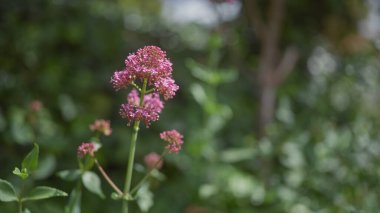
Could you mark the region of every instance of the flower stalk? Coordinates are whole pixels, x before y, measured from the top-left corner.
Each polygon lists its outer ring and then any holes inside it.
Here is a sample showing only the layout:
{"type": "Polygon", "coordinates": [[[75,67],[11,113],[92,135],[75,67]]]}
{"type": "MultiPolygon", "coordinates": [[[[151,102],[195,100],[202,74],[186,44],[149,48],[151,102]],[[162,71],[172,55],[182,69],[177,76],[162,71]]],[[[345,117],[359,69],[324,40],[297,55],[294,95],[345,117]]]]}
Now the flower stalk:
{"type": "MultiPolygon", "coordinates": [[[[139,129],[140,121],[135,121],[133,127],[133,131],[129,153],[129,157],[125,182],[124,194],[129,197],[129,192],[131,187],[131,183],[133,171],[134,158],[135,154],[136,145],[139,129]]],[[[146,90],[148,79],[144,78],[143,86],[142,87],[140,97],[140,101],[139,106],[142,107],[144,103],[144,98],[146,90]]],[[[124,199],[123,204],[123,213],[128,213],[128,201],[124,199]]]]}
{"type": "Polygon", "coordinates": [[[94,156],[94,161],[98,169],[102,175],[111,187],[117,192],[120,197],[121,195],[122,197],[123,193],[116,185],[107,174],[99,163],[97,159],[94,156]]]}

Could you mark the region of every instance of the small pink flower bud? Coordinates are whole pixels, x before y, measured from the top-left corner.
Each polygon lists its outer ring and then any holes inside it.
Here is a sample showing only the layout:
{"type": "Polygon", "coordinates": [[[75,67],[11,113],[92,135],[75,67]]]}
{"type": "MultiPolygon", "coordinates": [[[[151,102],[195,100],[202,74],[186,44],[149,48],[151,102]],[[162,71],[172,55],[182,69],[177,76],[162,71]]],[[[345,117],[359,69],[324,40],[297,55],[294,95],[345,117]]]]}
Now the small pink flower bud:
{"type": "Polygon", "coordinates": [[[151,152],[144,157],[144,161],[146,165],[149,169],[161,169],[163,165],[163,161],[161,160],[160,162],[160,155],[154,152],[151,152]]]}

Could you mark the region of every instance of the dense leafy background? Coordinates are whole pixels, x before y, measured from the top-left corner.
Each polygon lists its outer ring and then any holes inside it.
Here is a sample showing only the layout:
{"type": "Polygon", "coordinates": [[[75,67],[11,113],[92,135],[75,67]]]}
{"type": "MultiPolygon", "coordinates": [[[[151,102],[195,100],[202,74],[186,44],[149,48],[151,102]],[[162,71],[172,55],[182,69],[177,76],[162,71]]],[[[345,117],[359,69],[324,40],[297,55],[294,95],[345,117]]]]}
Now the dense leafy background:
{"type": "MultiPolygon", "coordinates": [[[[111,119],[113,131],[112,136],[104,138],[104,146],[99,154],[99,159],[117,183],[121,185],[126,162],[131,131],[117,113],[119,106],[125,99],[125,93],[112,91],[109,81],[113,71],[122,68],[124,59],[128,54],[145,45],[157,45],[166,50],[174,65],[174,76],[181,88],[176,98],[167,102],[159,122],[154,123],[149,129],[142,128],[137,147],[137,163],[142,164],[144,155],[151,151],[160,152],[164,143],[157,138],[160,131],[173,128],[181,130],[185,136],[185,148],[179,155],[168,158],[163,169],[166,181],[153,183],[154,205],[150,212],[313,212],[375,212],[379,209],[380,147],[380,80],[379,37],[366,38],[357,31],[369,10],[366,2],[352,0],[288,1],[286,17],[280,45],[295,44],[301,52],[301,56],[293,72],[278,91],[275,122],[269,127],[267,137],[257,138],[258,80],[255,71],[259,58],[258,51],[260,45],[248,23],[244,6],[234,19],[208,25],[200,23],[179,23],[164,17],[166,5],[173,1],[31,0],[3,0],[0,5],[0,177],[16,184],[19,180],[11,172],[36,141],[40,146],[40,168],[35,176],[37,184],[56,186],[69,193],[75,184],[59,179],[55,174],[60,170],[76,168],[76,146],[90,138],[89,124],[98,118],[111,119]],[[31,111],[29,105],[34,99],[43,102],[43,109],[36,113],[31,111]]],[[[114,212],[119,210],[121,204],[109,198],[103,200],[85,191],[82,212],[114,212]]],[[[69,200],[59,198],[28,205],[33,212],[61,212],[69,200]]],[[[237,1],[210,1],[211,8],[241,3],[237,1]]],[[[0,212],[14,212],[15,205],[0,203],[0,212]]],[[[110,195],[111,189],[103,183],[105,194],[110,195]]],[[[135,180],[143,174],[137,172],[135,180]]],[[[265,1],[259,1],[265,9],[265,1]]]]}

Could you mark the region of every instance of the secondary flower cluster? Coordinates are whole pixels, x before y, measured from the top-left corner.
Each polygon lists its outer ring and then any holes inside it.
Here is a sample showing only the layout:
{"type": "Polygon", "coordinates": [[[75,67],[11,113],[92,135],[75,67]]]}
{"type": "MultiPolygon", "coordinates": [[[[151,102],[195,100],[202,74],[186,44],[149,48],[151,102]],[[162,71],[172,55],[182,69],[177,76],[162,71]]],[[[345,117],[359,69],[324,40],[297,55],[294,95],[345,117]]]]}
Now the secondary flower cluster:
{"type": "Polygon", "coordinates": [[[171,153],[178,153],[181,149],[183,142],[183,135],[181,135],[178,131],[174,130],[169,130],[171,131],[165,131],[161,133],[160,134],[160,138],[167,142],[168,142],[168,144],[165,148],[171,153]]]}
{"type": "Polygon", "coordinates": [[[140,104],[140,99],[136,90],[132,90],[129,94],[127,103],[121,105],[120,114],[121,116],[129,121],[128,125],[133,121],[143,121],[148,128],[152,121],[157,121],[159,118],[159,114],[162,110],[164,106],[163,102],[160,99],[159,95],[156,93],[145,95],[144,100],[141,107],[140,104]]]}
{"type": "Polygon", "coordinates": [[[100,120],[97,120],[92,124],[88,127],[93,131],[96,131],[105,135],[108,136],[112,133],[112,129],[110,127],[110,121],[108,120],[98,119],[100,120]]]}
{"type": "Polygon", "coordinates": [[[88,153],[91,156],[93,156],[95,151],[96,151],[96,148],[94,144],[95,143],[89,142],[85,143],[83,143],[79,146],[77,150],[77,154],[79,158],[84,158],[88,153]]]}
{"type": "Polygon", "coordinates": [[[147,46],[141,49],[140,49],[134,54],[130,54],[125,61],[126,66],[124,70],[115,72],[111,79],[111,83],[116,90],[119,90],[126,87],[137,80],[143,81],[144,79],[148,79],[148,85],[154,87],[154,90],[163,96],[165,100],[172,98],[175,94],[179,87],[175,82],[172,77],[172,63],[166,57],[166,53],[158,47],[154,46],[147,46]]]}

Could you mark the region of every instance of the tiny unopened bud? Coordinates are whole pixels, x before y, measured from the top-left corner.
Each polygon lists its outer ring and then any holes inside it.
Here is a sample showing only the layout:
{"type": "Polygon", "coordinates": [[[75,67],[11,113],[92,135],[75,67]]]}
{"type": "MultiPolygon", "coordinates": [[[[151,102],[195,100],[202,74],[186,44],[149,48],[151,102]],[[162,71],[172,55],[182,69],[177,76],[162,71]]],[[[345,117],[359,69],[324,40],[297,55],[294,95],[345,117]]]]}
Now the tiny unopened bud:
{"type": "Polygon", "coordinates": [[[144,157],[144,161],[146,165],[149,169],[161,169],[163,165],[163,161],[162,160],[160,161],[161,156],[154,152],[151,152],[144,157]]]}

